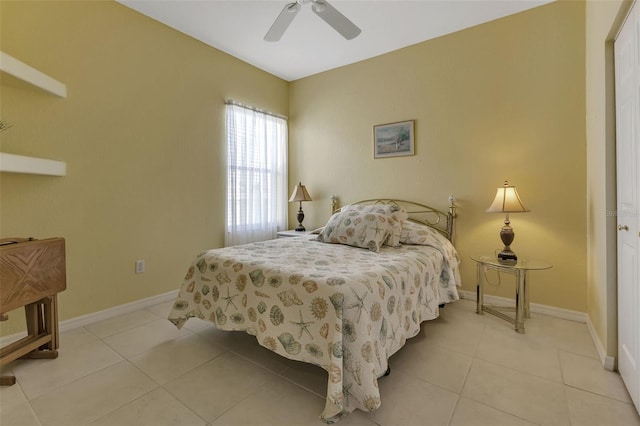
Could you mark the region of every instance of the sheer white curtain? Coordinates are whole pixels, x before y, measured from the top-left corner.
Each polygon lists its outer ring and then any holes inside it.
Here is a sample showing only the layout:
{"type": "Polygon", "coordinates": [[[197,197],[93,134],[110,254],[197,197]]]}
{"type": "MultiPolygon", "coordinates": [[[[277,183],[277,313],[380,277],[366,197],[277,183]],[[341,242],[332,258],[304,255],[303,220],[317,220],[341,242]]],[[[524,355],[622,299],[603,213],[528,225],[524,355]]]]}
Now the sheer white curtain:
{"type": "Polygon", "coordinates": [[[226,104],[227,154],[227,216],[225,246],[229,246],[276,238],[278,230],[287,229],[287,153],[288,135],[286,119],[251,108],[232,103],[226,104]]]}

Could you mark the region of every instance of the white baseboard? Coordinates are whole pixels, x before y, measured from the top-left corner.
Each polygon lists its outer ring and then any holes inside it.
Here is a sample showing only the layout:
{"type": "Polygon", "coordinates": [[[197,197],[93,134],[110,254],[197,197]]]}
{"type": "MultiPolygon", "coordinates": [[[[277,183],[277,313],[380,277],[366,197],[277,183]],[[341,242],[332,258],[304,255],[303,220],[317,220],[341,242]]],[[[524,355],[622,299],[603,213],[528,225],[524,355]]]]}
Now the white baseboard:
{"type": "Polygon", "coordinates": [[[593,324],[588,316],[587,321],[587,327],[595,346],[600,360],[603,366],[607,370],[612,371],[616,371],[617,366],[615,357],[607,355],[605,350],[593,325],[593,324]]]}
{"type": "MultiPolygon", "coordinates": [[[[530,308],[531,312],[545,315],[557,318],[583,323],[587,323],[588,316],[586,313],[545,305],[533,303],[530,303],[530,308]]],[[[489,304],[495,304],[514,305],[514,300],[507,298],[485,294],[484,297],[485,302],[489,304]]],[[[472,291],[460,290],[458,291],[460,295],[463,299],[476,301],[476,293],[472,291]]]]}
{"type": "MultiPolygon", "coordinates": [[[[59,331],[62,332],[86,326],[96,322],[106,320],[112,318],[145,308],[161,303],[175,299],[177,297],[178,289],[166,293],[139,300],[81,316],[59,322],[59,331]]],[[[27,332],[22,332],[16,334],[0,337],[0,347],[3,347],[25,336],[27,332]]]]}

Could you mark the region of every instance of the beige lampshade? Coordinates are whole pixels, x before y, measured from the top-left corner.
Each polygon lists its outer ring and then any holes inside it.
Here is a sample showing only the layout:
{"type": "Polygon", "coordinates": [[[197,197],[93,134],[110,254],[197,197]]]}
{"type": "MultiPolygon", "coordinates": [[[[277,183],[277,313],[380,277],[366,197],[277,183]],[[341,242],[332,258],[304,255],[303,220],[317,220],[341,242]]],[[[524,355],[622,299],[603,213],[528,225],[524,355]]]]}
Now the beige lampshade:
{"type": "Polygon", "coordinates": [[[504,186],[497,189],[497,192],[494,201],[486,211],[489,212],[515,213],[520,212],[527,212],[529,211],[522,202],[515,186],[510,186],[506,180],[504,186]]]}
{"type": "Polygon", "coordinates": [[[306,188],[303,184],[300,183],[295,186],[291,196],[289,200],[289,202],[302,201],[312,201],[312,199],[309,194],[306,188]]]}

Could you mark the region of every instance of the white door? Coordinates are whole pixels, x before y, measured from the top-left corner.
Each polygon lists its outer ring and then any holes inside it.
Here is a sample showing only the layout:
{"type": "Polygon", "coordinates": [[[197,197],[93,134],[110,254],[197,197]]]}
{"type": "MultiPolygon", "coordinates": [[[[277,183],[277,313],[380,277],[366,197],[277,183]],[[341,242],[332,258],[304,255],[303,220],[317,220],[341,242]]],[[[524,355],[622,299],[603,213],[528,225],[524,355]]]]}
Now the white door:
{"type": "Polygon", "coordinates": [[[640,164],[640,6],[636,2],[615,43],[616,115],[617,197],[618,253],[618,369],[636,407],[640,411],[640,270],[639,254],[640,230],[640,164]]]}

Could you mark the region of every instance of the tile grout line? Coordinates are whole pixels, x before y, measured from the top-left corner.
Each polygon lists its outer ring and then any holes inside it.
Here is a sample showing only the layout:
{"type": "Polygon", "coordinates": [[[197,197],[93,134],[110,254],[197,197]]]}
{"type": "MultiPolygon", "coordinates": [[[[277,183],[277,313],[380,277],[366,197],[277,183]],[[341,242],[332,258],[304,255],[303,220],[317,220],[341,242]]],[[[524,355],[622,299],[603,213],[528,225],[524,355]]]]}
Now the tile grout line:
{"type": "MultiPolygon", "coordinates": [[[[458,398],[457,398],[455,406],[450,416],[448,424],[450,426],[454,418],[459,406],[461,398],[463,397],[462,394],[466,385],[473,366],[474,361],[475,361],[479,343],[475,347],[472,357],[471,355],[471,361],[465,375],[464,380],[460,389],[457,393],[458,398]]],[[[486,324],[483,325],[482,333],[480,339],[481,340],[486,328],[486,324]]]]}
{"type": "MultiPolygon", "coordinates": [[[[200,419],[206,424],[209,424],[209,422],[196,413],[192,408],[185,404],[161,384],[157,382],[154,378],[150,376],[133,362],[131,358],[118,352],[104,341],[103,338],[96,336],[101,342],[109,347],[121,356],[134,368],[151,381],[157,385],[155,388],[126,403],[119,407],[100,417],[100,419],[135,402],[157,390],[161,389],[169,395],[190,412],[200,419]]],[[[222,353],[210,359],[205,362],[194,367],[197,368],[225,353],[223,351],[222,353]]],[[[132,358],[134,358],[149,352],[155,348],[150,348],[150,349],[139,354],[133,355],[132,358]]],[[[147,322],[127,330],[122,330],[122,332],[131,330],[131,329],[148,324],[147,322]]],[[[90,423],[95,423],[99,418],[94,420],[90,423]]],[[[115,333],[104,338],[119,334],[115,333]]],[[[183,336],[179,338],[184,338],[188,336],[183,336]]],[[[160,316],[159,319],[163,319],[160,316]]],[[[148,323],[155,321],[154,320],[148,323]]],[[[195,334],[197,333],[191,332],[195,334]]]]}
{"type": "MultiPolygon", "coordinates": [[[[107,345],[112,351],[122,359],[119,360],[111,364],[104,366],[92,371],[86,373],[82,375],[75,378],[69,382],[54,386],[50,389],[45,392],[36,395],[32,397],[28,397],[21,386],[21,389],[26,398],[30,401],[45,395],[47,395],[60,388],[76,382],[80,380],[103,370],[111,367],[120,363],[124,361],[128,361],[125,357],[107,345]]],[[[29,361],[29,359],[18,359],[21,361],[29,361]]],[[[83,329],[85,327],[75,328],[74,330],[83,329]]],[[[87,330],[86,331],[93,336],[94,335],[87,330]]],[[[101,339],[97,338],[101,343],[101,339]]],[[[16,385],[18,382],[16,379],[16,385]]]]}
{"type": "MultiPolygon", "coordinates": [[[[502,409],[489,405],[484,402],[478,400],[468,396],[463,396],[462,394],[464,386],[460,393],[460,398],[465,398],[470,400],[480,405],[487,407],[491,409],[508,415],[536,425],[540,425],[541,424],[530,419],[525,418],[517,414],[505,411],[502,409]]],[[[472,365],[470,366],[469,371],[467,378],[471,371],[474,362],[478,361],[485,362],[489,362],[484,360],[474,357],[472,361],[472,365]]],[[[507,367],[503,367],[498,365],[499,367],[504,368],[509,368],[507,367]]],[[[526,374],[525,372],[521,374],[526,374]]],[[[466,379],[465,384],[466,386],[466,379]]]]}
{"type": "Polygon", "coordinates": [[[624,404],[629,405],[635,408],[632,401],[631,402],[623,401],[617,398],[611,396],[598,393],[591,390],[581,388],[574,385],[567,384],[563,384],[565,388],[570,388],[587,393],[588,393],[595,396],[608,399],[608,400],[624,404]]]}

